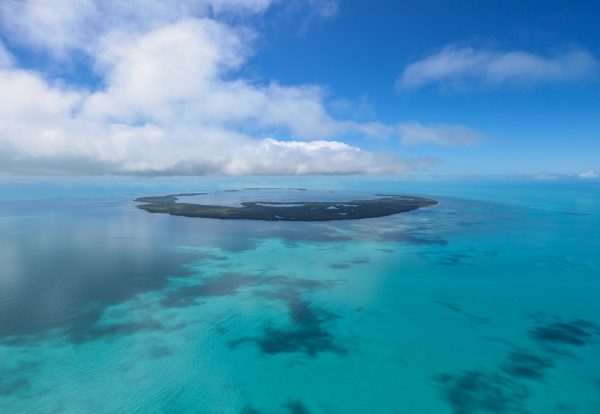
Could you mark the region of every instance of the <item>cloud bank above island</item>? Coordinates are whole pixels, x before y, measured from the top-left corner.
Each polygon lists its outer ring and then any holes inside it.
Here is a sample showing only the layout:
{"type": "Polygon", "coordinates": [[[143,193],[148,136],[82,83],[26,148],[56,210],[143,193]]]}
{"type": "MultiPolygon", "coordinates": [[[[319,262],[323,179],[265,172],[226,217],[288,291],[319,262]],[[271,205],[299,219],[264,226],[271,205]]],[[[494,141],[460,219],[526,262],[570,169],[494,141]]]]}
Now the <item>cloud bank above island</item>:
{"type": "MultiPolygon", "coordinates": [[[[7,2],[2,5],[0,19],[10,44],[47,57],[53,66],[83,64],[97,79],[96,83],[72,82],[67,78],[19,66],[19,59],[0,42],[0,159],[4,172],[167,174],[327,174],[400,173],[423,168],[435,162],[434,158],[406,159],[386,153],[368,151],[345,142],[343,137],[392,138],[411,145],[426,143],[449,145],[475,141],[480,134],[461,126],[427,126],[412,122],[389,125],[378,122],[365,123],[335,119],[326,110],[324,89],[317,85],[283,85],[276,82],[256,83],[239,76],[239,71],[252,55],[257,32],[252,23],[274,3],[268,0],[187,1],[169,2],[158,0],[122,2],[118,1],[60,0],[49,4],[38,2],[7,2]]],[[[337,9],[336,2],[308,0],[303,5],[312,9],[312,16],[331,17],[337,9]]]]}

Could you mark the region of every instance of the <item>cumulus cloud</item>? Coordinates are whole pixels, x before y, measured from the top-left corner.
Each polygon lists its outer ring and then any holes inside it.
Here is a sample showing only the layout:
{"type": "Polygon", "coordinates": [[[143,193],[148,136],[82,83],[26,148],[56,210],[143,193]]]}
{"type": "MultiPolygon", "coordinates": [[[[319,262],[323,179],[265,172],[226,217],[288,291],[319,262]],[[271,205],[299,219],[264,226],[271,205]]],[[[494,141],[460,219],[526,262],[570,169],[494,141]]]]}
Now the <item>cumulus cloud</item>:
{"type": "Polygon", "coordinates": [[[71,87],[63,82],[50,82],[38,73],[11,66],[12,57],[7,53],[0,74],[0,157],[4,169],[17,171],[106,172],[145,174],[277,174],[400,172],[407,168],[407,164],[381,154],[374,154],[334,140],[323,140],[361,127],[357,124],[334,121],[324,109],[321,89],[313,86],[254,85],[242,79],[224,80],[224,74],[243,63],[247,45],[235,29],[210,19],[187,19],[126,40],[107,37],[94,59],[106,84],[99,90],[71,87]],[[243,130],[281,129],[307,141],[286,141],[252,136],[243,130]]]}
{"type": "Polygon", "coordinates": [[[274,139],[266,139],[255,145],[239,148],[225,167],[225,172],[232,173],[265,174],[276,170],[278,174],[306,174],[310,173],[325,174],[389,173],[395,173],[404,172],[409,168],[408,164],[394,162],[393,159],[371,153],[338,141],[312,141],[308,142],[296,141],[278,141],[274,139]]]}
{"type": "Polygon", "coordinates": [[[237,15],[260,14],[269,8],[276,0],[100,0],[55,0],[51,2],[36,0],[26,1],[3,1],[0,5],[0,21],[5,32],[17,41],[38,49],[42,49],[56,56],[69,57],[68,52],[74,50],[81,50],[91,53],[107,33],[120,33],[127,36],[133,36],[189,18],[200,18],[217,14],[237,15]]]}
{"type": "Polygon", "coordinates": [[[99,40],[107,33],[118,32],[130,35],[142,33],[189,18],[209,17],[230,20],[249,18],[262,14],[275,4],[289,4],[293,9],[306,11],[311,17],[327,18],[336,15],[338,8],[338,0],[149,0],[54,0],[50,2],[41,0],[8,0],[0,2],[0,23],[4,31],[18,41],[38,49],[42,49],[58,57],[69,57],[68,52],[74,50],[83,50],[91,53],[99,40]]]}
{"type": "MultiPolygon", "coordinates": [[[[54,62],[86,55],[89,59],[89,68],[100,80],[97,85],[69,83],[67,79],[50,78],[42,72],[23,69],[0,41],[0,154],[0,162],[4,171],[82,173],[169,174],[317,174],[394,173],[426,167],[433,159],[404,160],[381,153],[374,153],[343,142],[340,137],[346,134],[366,136],[400,135],[400,126],[339,120],[331,116],[325,108],[326,93],[317,85],[282,85],[276,82],[254,83],[239,76],[239,70],[251,55],[256,34],[248,24],[234,25],[229,20],[216,18],[219,13],[243,13],[250,15],[264,12],[274,0],[130,1],[56,0],[51,8],[44,2],[11,2],[2,4],[1,19],[11,44],[19,42],[47,52],[54,62]]],[[[444,138],[420,138],[427,142],[446,143],[444,138]]],[[[335,4],[313,0],[309,4],[335,4]]]]}
{"type": "MultiPolygon", "coordinates": [[[[27,172],[51,171],[60,172],[154,174],[302,174],[395,173],[405,171],[408,164],[382,154],[375,154],[341,142],[332,140],[285,141],[270,138],[255,138],[237,131],[229,126],[229,120],[204,114],[200,109],[189,114],[177,114],[178,103],[166,104],[172,95],[152,100],[148,106],[136,106],[136,96],[130,97],[121,114],[112,107],[120,108],[119,95],[113,100],[111,96],[104,107],[93,111],[88,108],[98,95],[84,91],[67,89],[62,85],[50,85],[35,74],[20,70],[0,71],[0,89],[7,92],[0,97],[0,157],[4,170],[27,172]],[[193,120],[198,115],[204,115],[200,120],[193,120]],[[143,123],[138,117],[148,117],[143,123]]],[[[194,97],[182,107],[194,104],[200,105],[202,97],[194,97]]],[[[291,110],[296,110],[293,99],[289,104],[291,110]]],[[[185,100],[186,95],[182,92],[178,97],[185,100]]]]}
{"type": "Polygon", "coordinates": [[[594,170],[589,170],[578,174],[579,179],[580,178],[587,179],[591,179],[600,178],[600,174],[598,171],[594,170]]]}
{"type": "Polygon", "coordinates": [[[591,54],[582,48],[569,48],[546,56],[522,51],[509,51],[505,52],[486,49],[478,49],[471,47],[461,47],[452,45],[409,65],[403,72],[397,81],[396,87],[401,91],[415,89],[432,84],[437,85],[445,89],[461,90],[476,87],[492,88],[507,85],[517,85],[526,86],[545,83],[582,81],[597,76],[600,69],[600,62],[591,54]]]}

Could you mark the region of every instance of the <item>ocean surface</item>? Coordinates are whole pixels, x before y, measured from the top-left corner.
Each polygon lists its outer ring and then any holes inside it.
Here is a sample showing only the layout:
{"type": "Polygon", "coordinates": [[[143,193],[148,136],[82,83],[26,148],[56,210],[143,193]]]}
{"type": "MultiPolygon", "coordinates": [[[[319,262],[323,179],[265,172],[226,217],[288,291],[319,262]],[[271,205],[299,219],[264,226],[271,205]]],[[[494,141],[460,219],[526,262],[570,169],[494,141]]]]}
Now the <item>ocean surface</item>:
{"type": "Polygon", "coordinates": [[[405,180],[367,177],[247,178],[4,178],[0,179],[0,413],[119,413],[350,414],[354,413],[445,414],[498,413],[600,413],[600,181],[456,180],[405,180]],[[252,198],[263,201],[297,201],[292,190],[278,191],[263,188],[306,188],[311,193],[347,201],[376,193],[420,195],[440,200],[439,205],[383,218],[315,223],[199,219],[148,213],[136,208],[135,197],[184,192],[207,192],[211,200],[237,204],[248,192],[225,191],[253,187],[252,198]]]}

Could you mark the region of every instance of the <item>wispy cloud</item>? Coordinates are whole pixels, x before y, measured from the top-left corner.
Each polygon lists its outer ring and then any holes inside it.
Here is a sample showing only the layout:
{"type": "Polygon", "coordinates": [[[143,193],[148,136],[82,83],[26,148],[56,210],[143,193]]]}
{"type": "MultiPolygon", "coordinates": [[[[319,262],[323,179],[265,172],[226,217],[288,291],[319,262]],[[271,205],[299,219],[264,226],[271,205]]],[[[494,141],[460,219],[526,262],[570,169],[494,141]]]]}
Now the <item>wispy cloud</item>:
{"type": "Polygon", "coordinates": [[[306,0],[309,7],[313,10],[313,14],[323,18],[329,18],[337,15],[339,7],[339,0],[306,0]]]}
{"type": "Polygon", "coordinates": [[[547,181],[558,180],[563,180],[567,179],[571,180],[576,179],[596,179],[600,178],[600,173],[597,171],[592,169],[576,174],[568,173],[570,174],[560,173],[550,173],[543,171],[533,175],[532,177],[537,180],[547,181]]]}
{"type": "Polygon", "coordinates": [[[296,28],[296,32],[299,37],[305,36],[317,24],[328,20],[334,17],[338,14],[340,0],[279,0],[275,0],[279,10],[289,21],[296,28]]]}
{"type": "Polygon", "coordinates": [[[561,179],[566,177],[566,176],[562,174],[550,173],[543,171],[538,173],[537,173],[532,176],[533,179],[541,181],[553,181],[561,179]]]}
{"type": "Polygon", "coordinates": [[[592,169],[593,170],[588,170],[578,174],[579,179],[580,178],[587,179],[593,179],[600,178],[600,172],[597,171],[592,169]]]}
{"type": "Polygon", "coordinates": [[[503,86],[529,86],[538,84],[581,81],[596,77],[600,69],[600,62],[589,52],[581,48],[569,48],[547,55],[543,55],[521,51],[500,51],[482,48],[466,47],[451,45],[408,66],[397,80],[396,88],[401,91],[411,90],[430,85],[436,85],[445,90],[465,90],[477,88],[495,88],[503,86]]]}
{"type": "Polygon", "coordinates": [[[0,69],[5,68],[6,68],[13,65],[13,60],[12,56],[5,47],[1,41],[0,44],[0,69]]]}
{"type": "Polygon", "coordinates": [[[416,122],[398,124],[397,129],[399,136],[404,144],[414,146],[414,145],[431,144],[446,146],[466,146],[475,144],[484,140],[485,136],[483,134],[463,125],[442,124],[424,125],[416,122]]]}

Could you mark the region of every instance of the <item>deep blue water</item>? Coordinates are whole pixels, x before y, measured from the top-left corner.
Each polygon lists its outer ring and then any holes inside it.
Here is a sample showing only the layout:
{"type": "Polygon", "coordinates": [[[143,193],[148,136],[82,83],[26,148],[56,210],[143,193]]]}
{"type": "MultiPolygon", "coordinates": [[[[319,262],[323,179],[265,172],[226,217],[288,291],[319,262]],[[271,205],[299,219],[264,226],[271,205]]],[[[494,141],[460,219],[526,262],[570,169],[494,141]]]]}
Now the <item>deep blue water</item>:
{"type": "Polygon", "coordinates": [[[0,181],[0,412],[13,413],[443,413],[600,413],[600,181],[423,180],[419,181],[347,177],[279,178],[123,178],[5,178],[0,181]],[[438,198],[440,205],[384,218],[318,223],[224,221],[151,214],[135,208],[134,197],[181,192],[208,192],[218,200],[222,190],[248,187],[299,187],[338,194],[404,193],[438,198]]]}

